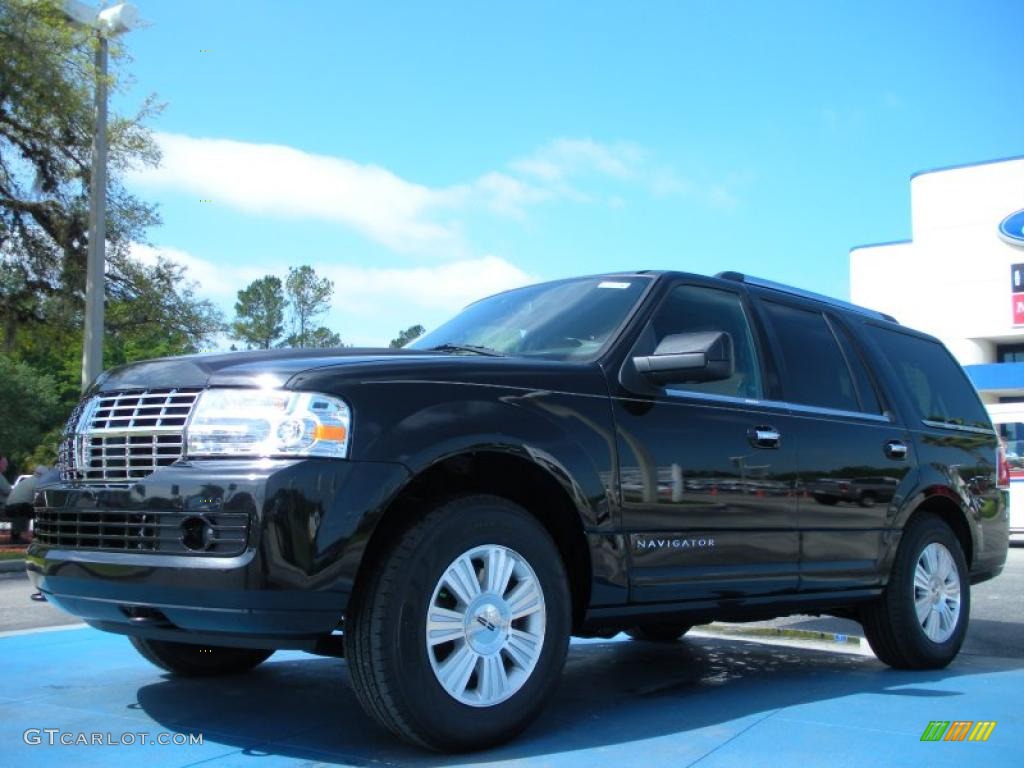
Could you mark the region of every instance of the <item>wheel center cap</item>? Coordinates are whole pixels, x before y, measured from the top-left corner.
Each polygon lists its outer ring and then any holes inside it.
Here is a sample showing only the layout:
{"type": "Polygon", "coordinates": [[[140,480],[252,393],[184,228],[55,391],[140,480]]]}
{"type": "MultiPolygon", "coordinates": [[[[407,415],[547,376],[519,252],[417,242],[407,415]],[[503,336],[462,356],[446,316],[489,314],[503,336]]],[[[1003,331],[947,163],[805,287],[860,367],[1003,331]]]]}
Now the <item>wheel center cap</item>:
{"type": "Polygon", "coordinates": [[[476,615],[476,621],[487,630],[492,631],[496,631],[499,627],[501,620],[500,614],[494,606],[489,605],[476,615]]]}
{"type": "Polygon", "coordinates": [[[482,595],[466,613],[465,630],[467,641],[473,650],[482,655],[493,655],[503,648],[509,635],[510,619],[510,612],[504,601],[494,595],[482,595]]]}

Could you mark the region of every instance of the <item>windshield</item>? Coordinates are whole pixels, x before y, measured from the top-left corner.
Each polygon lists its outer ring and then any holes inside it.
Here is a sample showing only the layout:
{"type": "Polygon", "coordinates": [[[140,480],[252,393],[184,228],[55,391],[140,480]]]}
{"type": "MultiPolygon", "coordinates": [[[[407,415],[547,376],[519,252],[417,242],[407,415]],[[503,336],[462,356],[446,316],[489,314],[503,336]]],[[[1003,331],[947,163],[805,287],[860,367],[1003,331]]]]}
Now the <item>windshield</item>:
{"type": "Polygon", "coordinates": [[[455,352],[456,347],[479,347],[510,355],[540,356],[560,360],[592,358],[626,318],[650,283],[649,276],[579,278],[530,286],[483,299],[469,306],[451,320],[412,343],[409,348],[423,350],[445,347],[455,352]]]}

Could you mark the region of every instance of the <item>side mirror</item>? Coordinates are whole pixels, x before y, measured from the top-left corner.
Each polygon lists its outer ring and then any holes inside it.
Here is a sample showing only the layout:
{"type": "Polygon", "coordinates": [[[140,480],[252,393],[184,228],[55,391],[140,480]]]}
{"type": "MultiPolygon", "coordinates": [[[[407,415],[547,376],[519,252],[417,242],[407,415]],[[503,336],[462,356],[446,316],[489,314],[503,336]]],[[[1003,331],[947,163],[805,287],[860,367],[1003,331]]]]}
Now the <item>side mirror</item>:
{"type": "Polygon", "coordinates": [[[729,378],[734,372],[733,344],[729,334],[721,331],[709,331],[671,335],[666,337],[660,342],[652,355],[634,357],[633,362],[637,371],[649,380],[659,385],[717,381],[729,378]]]}

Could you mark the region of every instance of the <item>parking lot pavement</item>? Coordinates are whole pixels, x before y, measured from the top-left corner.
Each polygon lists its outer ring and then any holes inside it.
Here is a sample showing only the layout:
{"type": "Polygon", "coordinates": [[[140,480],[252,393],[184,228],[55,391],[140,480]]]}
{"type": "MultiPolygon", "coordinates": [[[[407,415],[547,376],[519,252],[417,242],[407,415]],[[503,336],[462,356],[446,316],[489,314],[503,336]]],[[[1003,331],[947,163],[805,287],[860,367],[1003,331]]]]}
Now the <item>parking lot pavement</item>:
{"type": "MultiPolygon", "coordinates": [[[[969,629],[960,655],[1007,657],[1024,659],[1024,600],[1019,599],[1024,590],[1024,547],[1015,546],[1010,549],[1004,572],[997,578],[973,586],[971,590],[971,606],[969,629]]],[[[784,632],[795,630],[807,633],[819,632],[863,638],[863,629],[859,623],[847,619],[795,615],[761,622],[752,622],[741,625],[715,625],[719,630],[740,631],[747,633],[772,629],[784,632]]]]}
{"type": "Polygon", "coordinates": [[[282,651],[248,675],[212,680],[170,679],[136,655],[126,639],[86,628],[53,630],[0,637],[5,676],[0,691],[0,747],[5,765],[125,765],[265,768],[314,764],[432,766],[474,765],[615,766],[716,766],[789,765],[868,766],[1019,765],[1024,745],[1024,712],[1018,704],[1024,683],[1024,661],[967,655],[938,672],[900,672],[887,669],[870,655],[726,639],[700,634],[668,647],[625,640],[574,640],[564,676],[551,707],[520,739],[497,750],[469,755],[431,755],[406,747],[372,724],[361,712],[350,689],[345,661],[282,651]],[[922,733],[933,720],[985,720],[998,722],[987,743],[921,742],[922,733]],[[127,743],[126,734],[148,733],[131,745],[49,746],[45,729],[58,729],[74,740],[80,732],[127,743]],[[147,744],[161,733],[202,734],[202,745],[147,744]],[[26,730],[39,729],[40,744],[26,744],[26,730]]]}
{"type": "Polygon", "coordinates": [[[31,601],[30,597],[35,591],[27,579],[23,562],[18,564],[19,570],[0,573],[0,630],[6,631],[28,629],[49,626],[80,624],[79,619],[63,612],[47,603],[31,601]]]}

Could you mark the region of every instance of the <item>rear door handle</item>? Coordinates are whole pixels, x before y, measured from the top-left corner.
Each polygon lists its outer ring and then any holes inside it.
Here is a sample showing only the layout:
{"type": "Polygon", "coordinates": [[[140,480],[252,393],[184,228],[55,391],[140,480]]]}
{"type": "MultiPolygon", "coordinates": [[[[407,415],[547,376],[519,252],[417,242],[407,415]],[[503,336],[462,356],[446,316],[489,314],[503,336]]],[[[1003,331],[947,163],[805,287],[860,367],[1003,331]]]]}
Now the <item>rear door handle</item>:
{"type": "Polygon", "coordinates": [[[884,451],[886,456],[891,459],[898,460],[902,460],[906,459],[909,450],[907,445],[903,442],[898,440],[890,440],[884,444],[884,451]]]}
{"type": "Polygon", "coordinates": [[[755,426],[748,431],[748,438],[750,442],[754,447],[767,449],[778,448],[781,442],[781,433],[773,427],[769,426],[755,426]]]}

